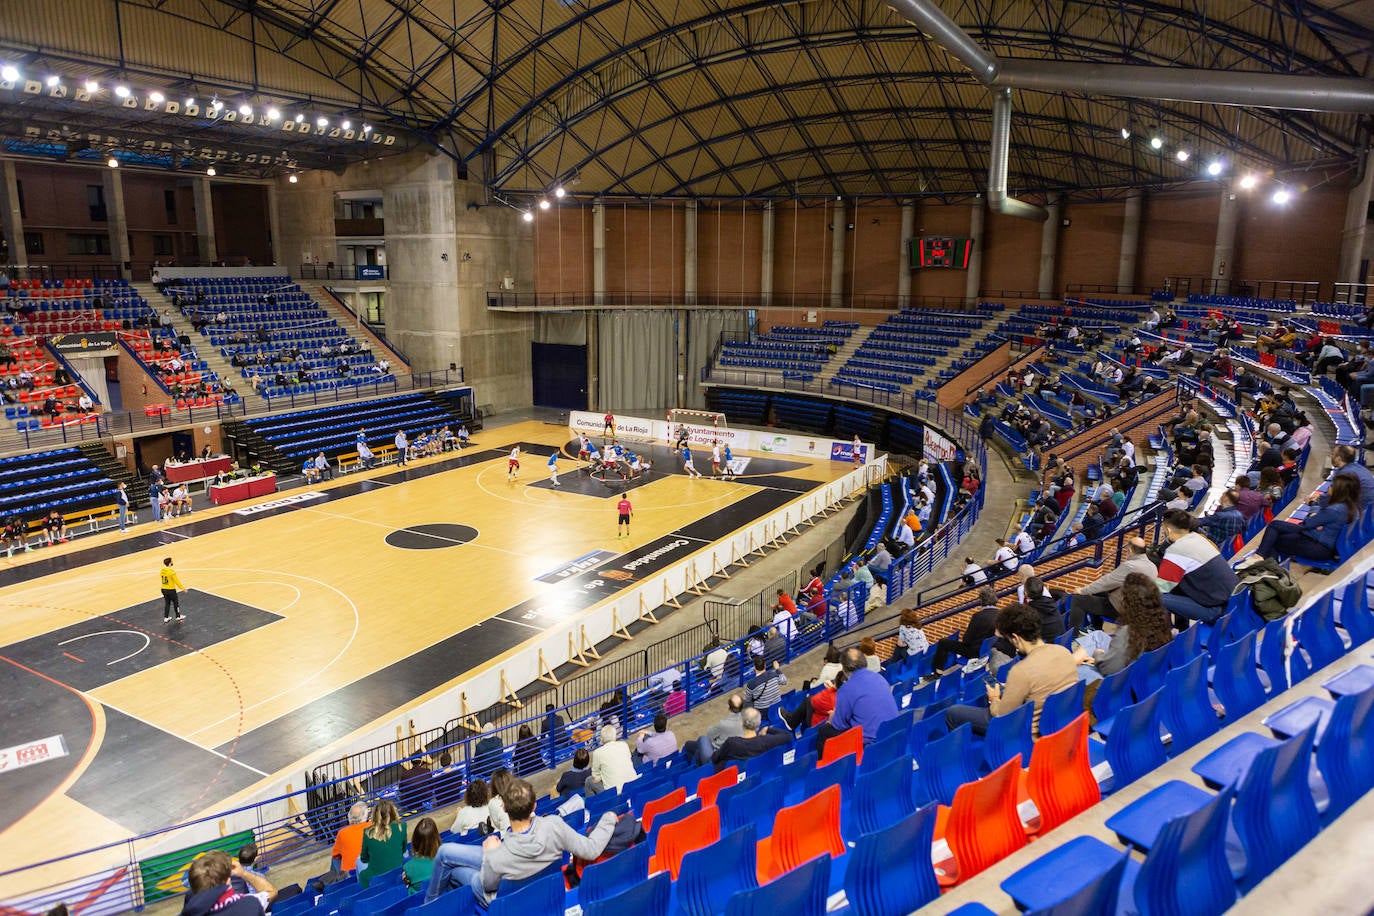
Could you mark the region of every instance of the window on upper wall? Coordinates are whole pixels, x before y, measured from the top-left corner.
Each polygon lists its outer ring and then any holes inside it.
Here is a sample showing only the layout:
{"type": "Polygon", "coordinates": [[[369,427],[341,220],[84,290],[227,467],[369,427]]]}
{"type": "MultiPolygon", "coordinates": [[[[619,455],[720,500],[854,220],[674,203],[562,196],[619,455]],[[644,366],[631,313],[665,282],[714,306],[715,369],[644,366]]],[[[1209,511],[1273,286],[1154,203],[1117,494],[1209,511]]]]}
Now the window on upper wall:
{"type": "Polygon", "coordinates": [[[68,233],[67,238],[68,255],[109,255],[111,252],[108,234],[96,234],[68,233]]]}
{"type": "Polygon", "coordinates": [[[174,256],[174,240],[172,236],[168,235],[159,235],[155,234],[152,238],[153,242],[153,250],[154,256],[174,256]]]}
{"type": "Polygon", "coordinates": [[[174,189],[169,189],[164,191],[164,203],[168,225],[175,225],[177,220],[176,193],[174,189]]]}
{"type": "Polygon", "coordinates": [[[24,240],[26,253],[30,255],[44,255],[44,235],[40,232],[24,232],[24,240]]]}
{"type": "Polygon", "coordinates": [[[107,222],[107,211],[104,194],[103,185],[88,185],[88,199],[89,217],[92,222],[107,222]]]}

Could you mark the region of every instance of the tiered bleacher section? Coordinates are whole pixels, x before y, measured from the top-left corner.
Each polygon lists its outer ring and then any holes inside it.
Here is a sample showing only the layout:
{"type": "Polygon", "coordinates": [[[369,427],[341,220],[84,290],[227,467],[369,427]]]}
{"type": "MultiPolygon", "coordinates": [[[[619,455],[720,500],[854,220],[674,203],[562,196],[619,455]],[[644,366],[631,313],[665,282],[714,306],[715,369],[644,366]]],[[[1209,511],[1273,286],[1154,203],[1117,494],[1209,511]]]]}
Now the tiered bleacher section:
{"type": "Polygon", "coordinates": [[[226,432],[272,469],[285,473],[297,473],[305,458],[323,452],[333,464],[346,465],[356,460],[359,437],[363,436],[376,456],[384,460],[394,453],[394,439],[398,430],[405,430],[411,439],[424,432],[450,424],[456,433],[460,420],[443,401],[425,393],[411,393],[388,398],[332,405],[328,407],[252,419],[226,425],[226,432]]]}
{"type": "Polygon", "coordinates": [[[203,325],[201,331],[224,357],[240,365],[244,379],[264,378],[257,391],[267,399],[394,381],[392,371],[377,371],[381,365],[364,344],[354,339],[346,328],[287,276],[252,278],[183,278],[165,284],[164,293],[179,297],[187,314],[203,325]],[[214,320],[222,313],[227,320],[221,323],[214,320]]]}
{"type": "MultiPolygon", "coordinates": [[[[995,307],[981,303],[977,314],[910,309],[902,309],[876,327],[830,381],[830,385],[862,387],[895,393],[910,387],[941,359],[959,350],[971,335],[983,327],[985,319],[995,311],[995,307]]],[[[941,371],[938,379],[933,379],[924,388],[934,388],[995,348],[1000,341],[981,340],[974,347],[962,350],[954,365],[941,371]]]]}
{"type": "Polygon", "coordinates": [[[233,403],[240,399],[236,392],[225,393],[221,379],[197,353],[194,347],[180,343],[173,329],[156,326],[150,331],[121,334],[120,342],[158,384],[160,388],[174,403],[177,409],[202,408],[224,402],[233,403]]]}
{"type": "Polygon", "coordinates": [[[52,451],[26,454],[0,459],[0,519],[16,518],[32,525],[44,514],[55,508],[63,513],[69,524],[105,510],[112,512],[115,502],[116,483],[77,448],[65,448],[52,451]]]}

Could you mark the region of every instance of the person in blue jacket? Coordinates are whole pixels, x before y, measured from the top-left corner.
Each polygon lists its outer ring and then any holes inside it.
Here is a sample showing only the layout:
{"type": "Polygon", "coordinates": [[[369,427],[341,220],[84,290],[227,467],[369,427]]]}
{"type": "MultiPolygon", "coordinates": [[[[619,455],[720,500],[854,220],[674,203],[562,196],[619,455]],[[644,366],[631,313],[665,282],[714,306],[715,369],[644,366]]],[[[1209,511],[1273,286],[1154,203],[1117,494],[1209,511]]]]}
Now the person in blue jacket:
{"type": "Polygon", "coordinates": [[[1337,544],[1343,529],[1360,517],[1359,482],[1354,476],[1338,474],[1332,479],[1325,506],[1312,505],[1301,523],[1275,520],[1266,529],[1256,553],[1264,558],[1276,558],[1279,554],[1300,560],[1307,559],[1329,561],[1337,558],[1337,544]]]}

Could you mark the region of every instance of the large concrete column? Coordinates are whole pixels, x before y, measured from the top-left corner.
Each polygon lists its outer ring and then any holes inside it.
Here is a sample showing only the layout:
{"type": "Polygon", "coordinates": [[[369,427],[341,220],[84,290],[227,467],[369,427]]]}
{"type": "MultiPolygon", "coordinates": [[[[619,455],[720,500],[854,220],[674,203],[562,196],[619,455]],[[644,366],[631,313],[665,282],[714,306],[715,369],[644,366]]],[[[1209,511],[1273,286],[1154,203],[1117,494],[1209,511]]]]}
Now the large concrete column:
{"type": "Polygon", "coordinates": [[[592,236],[593,258],[593,301],[599,305],[605,303],[606,287],[606,224],[604,203],[599,198],[593,205],[593,225],[592,236]]]}
{"type": "Polygon", "coordinates": [[[901,214],[900,244],[901,250],[899,258],[898,293],[898,308],[907,306],[910,302],[911,292],[911,269],[910,250],[911,242],[914,232],[914,206],[911,202],[907,202],[902,205],[901,214]]]}
{"type": "Polygon", "coordinates": [[[0,160],[0,228],[9,244],[9,264],[19,268],[27,268],[27,257],[22,218],[20,208],[15,163],[10,160],[0,160]]]}
{"type": "Polygon", "coordinates": [[[775,257],[775,217],[774,202],[770,200],[765,203],[761,217],[761,230],[762,244],[760,286],[760,301],[765,307],[771,303],[773,272],[775,257]]]}
{"type": "Polygon", "coordinates": [[[107,168],[103,172],[103,182],[106,202],[107,222],[112,260],[120,274],[126,280],[132,279],[129,264],[131,257],[127,218],[120,170],[107,168]]]}
{"type": "Polygon", "coordinates": [[[688,378],[689,368],[688,353],[689,309],[677,309],[675,319],[676,371],[677,408],[685,408],[689,406],[688,393],[690,384],[698,384],[688,378]]]}
{"type": "Polygon", "coordinates": [[[267,196],[270,242],[270,249],[274,265],[290,269],[290,265],[286,263],[287,257],[281,245],[281,229],[279,205],[277,186],[269,183],[266,188],[267,196]]]}
{"type": "Polygon", "coordinates": [[[966,273],[964,298],[967,305],[975,305],[981,292],[982,274],[982,254],[984,242],[986,211],[984,198],[980,194],[975,197],[970,205],[970,225],[969,236],[972,241],[968,269],[966,273]]]}
{"type": "Polygon", "coordinates": [[[697,270],[698,264],[697,247],[698,206],[696,200],[688,200],[684,210],[684,270],[683,279],[684,303],[695,304],[698,289],[697,282],[697,270]]]}
{"type": "Polygon", "coordinates": [[[1364,281],[1359,270],[1364,251],[1369,206],[1374,188],[1374,149],[1366,154],[1361,182],[1350,190],[1342,233],[1340,254],[1336,282],[1350,283],[1364,281]]]}
{"type": "Polygon", "coordinates": [[[1238,212],[1237,198],[1231,185],[1227,183],[1222,190],[1217,222],[1216,238],[1211,271],[1211,275],[1213,289],[1205,292],[1225,293],[1229,291],[1231,279],[1234,272],[1234,251],[1238,212]]]}
{"type": "Polygon", "coordinates": [[[1120,295],[1130,293],[1134,287],[1139,245],[1139,234],[1143,203],[1142,194],[1137,191],[1129,194],[1126,200],[1118,266],[1117,290],[1120,295]]]}
{"type": "MultiPolygon", "coordinates": [[[[211,264],[218,259],[216,239],[215,240],[211,183],[209,177],[200,177],[193,180],[194,203],[196,214],[196,227],[199,259],[206,264],[211,264]]],[[[333,259],[333,252],[329,253],[328,261],[333,259]]]]}
{"type": "Polygon", "coordinates": [[[832,216],[831,221],[832,231],[830,308],[842,308],[844,303],[843,278],[847,220],[847,207],[842,199],[838,199],[832,203],[832,216]]]}
{"type": "Polygon", "coordinates": [[[1042,226],[1042,234],[1039,276],[1037,289],[1041,299],[1048,298],[1053,294],[1058,245],[1062,219],[1063,205],[1062,200],[1056,200],[1048,206],[1048,217],[1042,226]]]}

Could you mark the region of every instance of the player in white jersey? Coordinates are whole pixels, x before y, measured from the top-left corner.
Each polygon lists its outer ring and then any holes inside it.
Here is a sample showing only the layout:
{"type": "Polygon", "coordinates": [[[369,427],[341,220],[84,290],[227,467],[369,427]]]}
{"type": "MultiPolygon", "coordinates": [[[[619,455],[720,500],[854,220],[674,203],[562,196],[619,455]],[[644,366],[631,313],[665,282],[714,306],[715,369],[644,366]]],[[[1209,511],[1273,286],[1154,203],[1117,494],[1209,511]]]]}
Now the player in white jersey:
{"type": "Polygon", "coordinates": [[[712,478],[718,478],[721,474],[721,451],[718,441],[712,445],[711,462],[712,478]]]}
{"type": "Polygon", "coordinates": [[[518,479],[520,450],[519,445],[514,445],[510,453],[508,460],[508,480],[512,481],[518,479]]]}

